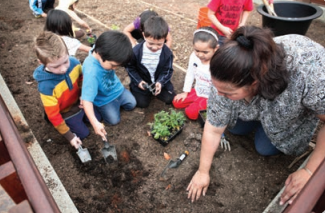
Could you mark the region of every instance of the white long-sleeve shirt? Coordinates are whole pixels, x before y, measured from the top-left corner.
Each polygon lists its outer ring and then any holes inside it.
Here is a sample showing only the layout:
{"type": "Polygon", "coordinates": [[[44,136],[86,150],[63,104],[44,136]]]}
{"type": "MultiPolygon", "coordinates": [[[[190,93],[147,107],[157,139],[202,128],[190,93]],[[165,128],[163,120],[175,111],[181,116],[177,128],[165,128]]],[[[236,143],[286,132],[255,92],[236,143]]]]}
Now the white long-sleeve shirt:
{"type": "Polygon", "coordinates": [[[203,64],[202,63],[200,59],[196,56],[194,52],[193,52],[190,57],[187,71],[184,83],[183,91],[186,92],[190,92],[194,81],[195,79],[195,88],[197,96],[202,97],[208,98],[209,96],[210,90],[210,86],[212,85],[210,72],[209,69],[210,65],[208,63],[207,65],[203,64]]]}

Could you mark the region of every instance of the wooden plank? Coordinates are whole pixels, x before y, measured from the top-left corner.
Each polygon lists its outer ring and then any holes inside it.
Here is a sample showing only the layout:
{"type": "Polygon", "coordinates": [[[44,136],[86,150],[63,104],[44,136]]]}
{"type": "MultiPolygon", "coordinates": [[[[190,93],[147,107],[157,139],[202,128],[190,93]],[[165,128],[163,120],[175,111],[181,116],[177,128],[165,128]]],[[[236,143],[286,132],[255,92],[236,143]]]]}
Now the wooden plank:
{"type": "Polygon", "coordinates": [[[31,207],[28,201],[26,200],[23,201],[17,205],[11,208],[8,212],[9,213],[34,213],[34,212],[31,207]]]}
{"type": "Polygon", "coordinates": [[[3,179],[0,180],[0,183],[3,188],[11,198],[16,204],[21,202],[24,200],[28,199],[23,186],[21,183],[19,178],[16,172],[12,174],[3,179]]]}
{"type": "Polygon", "coordinates": [[[0,166],[0,180],[3,179],[8,176],[15,172],[16,172],[14,167],[12,161],[10,161],[0,166]]]}

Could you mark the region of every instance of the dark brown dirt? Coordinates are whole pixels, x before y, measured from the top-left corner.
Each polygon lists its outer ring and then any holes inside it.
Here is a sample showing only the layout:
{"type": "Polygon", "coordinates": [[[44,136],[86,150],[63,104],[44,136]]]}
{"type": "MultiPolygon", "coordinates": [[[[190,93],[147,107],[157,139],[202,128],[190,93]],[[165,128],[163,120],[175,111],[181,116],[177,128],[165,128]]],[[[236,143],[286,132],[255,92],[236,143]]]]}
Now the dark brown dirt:
{"type": "MultiPolygon", "coordinates": [[[[76,155],[76,151],[43,118],[43,110],[36,84],[31,75],[38,64],[32,49],[34,39],[43,28],[45,19],[34,19],[26,1],[16,0],[5,0],[0,2],[0,71],[29,125],[79,211],[87,213],[104,212],[262,212],[283,186],[285,180],[289,174],[297,169],[301,161],[292,168],[287,168],[295,157],[282,155],[271,157],[261,157],[254,150],[252,136],[240,137],[225,133],[231,144],[232,151],[218,150],[211,170],[211,183],[206,196],[193,204],[187,198],[186,188],[192,176],[198,168],[200,144],[196,134],[202,134],[202,129],[198,122],[187,120],[183,132],[164,148],[146,133],[149,129],[148,122],[152,122],[154,113],[163,109],[167,110],[172,106],[166,106],[157,100],[153,101],[148,109],[136,109],[131,112],[122,111],[120,125],[105,127],[109,135],[109,141],[117,147],[119,160],[118,165],[108,165],[104,161],[99,150],[103,147],[100,137],[93,133],[82,142],[89,150],[93,159],[90,163],[82,164],[76,155]],[[168,161],[162,155],[166,151],[174,160],[185,150],[189,150],[190,154],[179,168],[169,170],[164,181],[158,179],[168,161]]],[[[196,20],[198,8],[207,4],[207,1],[200,0],[195,2],[190,0],[178,1],[171,0],[157,1],[150,0],[142,1],[130,0],[124,1],[102,0],[91,1],[83,0],[78,4],[78,9],[91,17],[81,14],[79,15],[89,23],[97,36],[108,29],[104,26],[118,25],[121,30],[146,8],[152,7],[169,22],[173,38],[173,51],[176,56],[175,63],[186,70],[189,55],[192,50],[191,42],[192,34],[196,27],[196,20]]],[[[325,23],[314,20],[309,29],[307,35],[324,46],[325,40],[323,33],[325,23]]],[[[175,73],[172,80],[178,93],[181,92],[185,73],[175,66],[175,73]]],[[[254,10],[247,23],[260,26],[262,17],[254,10]]],[[[120,68],[116,71],[126,87],[129,81],[128,76],[124,69],[120,68]]],[[[82,53],[77,55],[82,63],[86,54],[82,53]]],[[[86,44],[85,37],[82,41],[86,44]]]]}

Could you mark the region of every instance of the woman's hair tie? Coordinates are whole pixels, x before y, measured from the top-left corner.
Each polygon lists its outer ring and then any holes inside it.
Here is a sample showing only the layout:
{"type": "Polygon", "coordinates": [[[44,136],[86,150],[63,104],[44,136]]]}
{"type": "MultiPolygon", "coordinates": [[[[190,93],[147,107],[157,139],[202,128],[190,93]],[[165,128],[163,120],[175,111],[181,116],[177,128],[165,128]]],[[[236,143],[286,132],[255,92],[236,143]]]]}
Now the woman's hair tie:
{"type": "Polygon", "coordinates": [[[237,37],[236,40],[239,44],[241,46],[247,49],[252,49],[253,47],[253,42],[246,38],[245,36],[241,35],[237,37]]]}

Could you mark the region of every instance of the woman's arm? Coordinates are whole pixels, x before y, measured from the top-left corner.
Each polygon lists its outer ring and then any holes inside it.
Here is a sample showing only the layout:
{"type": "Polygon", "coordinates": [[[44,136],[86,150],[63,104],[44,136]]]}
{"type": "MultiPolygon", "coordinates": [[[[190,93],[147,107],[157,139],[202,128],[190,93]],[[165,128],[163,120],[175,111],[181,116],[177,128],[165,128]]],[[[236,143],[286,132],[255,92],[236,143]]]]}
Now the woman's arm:
{"type": "Polygon", "coordinates": [[[188,197],[193,202],[196,200],[198,200],[202,193],[204,197],[207,190],[210,182],[210,177],[209,173],[213,159],[215,153],[219,145],[222,134],[226,128],[219,128],[212,126],[207,120],[204,129],[201,147],[200,160],[199,168],[197,172],[196,172],[187,188],[188,192],[189,190],[188,197]]]}
{"type": "MultiPolygon", "coordinates": [[[[314,150],[310,158],[305,166],[306,169],[301,169],[291,174],[287,179],[285,183],[285,189],[281,196],[280,205],[282,205],[288,201],[290,205],[296,197],[297,195],[302,189],[305,185],[309,179],[311,175],[309,172],[314,173],[324,158],[325,156],[325,126],[322,126],[318,133],[317,138],[316,145],[314,150]]],[[[317,116],[321,121],[325,121],[325,115],[319,115],[317,116]]]]}

